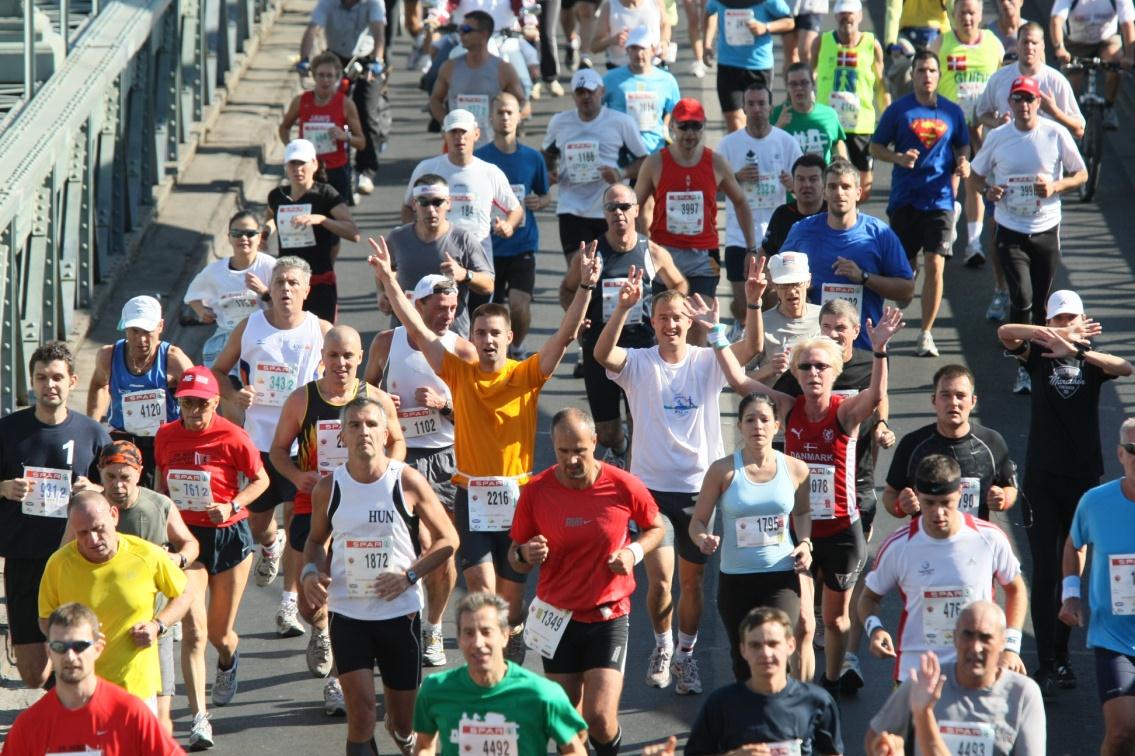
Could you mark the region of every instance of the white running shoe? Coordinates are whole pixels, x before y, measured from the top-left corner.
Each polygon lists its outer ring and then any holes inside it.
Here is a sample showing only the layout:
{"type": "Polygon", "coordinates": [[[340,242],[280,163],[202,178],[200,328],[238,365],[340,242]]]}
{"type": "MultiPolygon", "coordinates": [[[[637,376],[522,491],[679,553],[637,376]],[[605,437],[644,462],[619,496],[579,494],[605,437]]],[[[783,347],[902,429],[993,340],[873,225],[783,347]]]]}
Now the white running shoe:
{"type": "Polygon", "coordinates": [[[422,665],[428,667],[440,667],[447,665],[447,659],[444,647],[444,640],[441,627],[437,626],[430,631],[423,631],[423,646],[422,665]]]}
{"type": "Polygon", "coordinates": [[[333,664],[333,658],[329,636],[328,629],[318,630],[313,628],[306,649],[306,658],[307,666],[312,675],[317,678],[325,678],[330,674],[333,664]]]}
{"type": "Polygon", "coordinates": [[[560,97],[564,95],[565,91],[561,83],[557,80],[554,80],[548,83],[548,88],[551,94],[556,97],[560,97]]]}
{"type": "Polygon", "coordinates": [[[357,184],[358,191],[362,194],[368,195],[372,193],[374,189],[374,185],[373,180],[368,176],[364,174],[359,176],[357,184]]]}
{"type": "Polygon", "coordinates": [[[671,665],[671,671],[675,681],[675,692],[680,695],[700,694],[703,690],[697,662],[691,655],[682,659],[674,659],[671,665]]]}
{"type": "Polygon", "coordinates": [[[277,635],[281,638],[286,638],[297,637],[303,635],[305,631],[303,626],[299,619],[298,610],[298,604],[295,602],[288,602],[281,605],[278,610],[275,617],[277,635]]]}
{"type": "Polygon", "coordinates": [[[706,65],[701,61],[696,60],[691,63],[689,70],[697,79],[703,79],[706,74],[706,65]]]}
{"type": "Polygon", "coordinates": [[[984,265],[986,261],[986,257],[980,241],[971,240],[966,248],[963,262],[966,268],[976,268],[984,265]]]}
{"type": "Polygon", "coordinates": [[[280,564],[286,542],[286,533],[282,530],[278,530],[275,541],[268,553],[263,545],[256,549],[256,560],[253,566],[254,579],[257,586],[265,587],[271,583],[279,573],[280,564]]]}
{"type": "Polygon", "coordinates": [[[212,699],[215,706],[224,706],[231,702],[238,688],[239,651],[233,654],[233,662],[230,669],[224,670],[218,665],[212,692],[212,699]]]}
{"type": "Polygon", "coordinates": [[[202,712],[195,715],[188,741],[188,746],[190,751],[201,751],[213,748],[215,744],[211,725],[207,713],[202,712]]]}
{"type": "Polygon", "coordinates": [[[939,352],[936,346],[931,331],[922,331],[920,335],[916,351],[917,356],[922,356],[939,357],[939,352]]]}
{"type": "Polygon", "coordinates": [[[658,688],[665,688],[669,686],[672,680],[670,665],[673,652],[656,646],[652,652],[648,664],[648,668],[646,676],[646,685],[658,688]]]}
{"type": "Polygon", "coordinates": [[[328,717],[337,716],[345,716],[346,712],[344,696],[338,679],[333,677],[328,680],[323,689],[324,711],[328,717]]]}

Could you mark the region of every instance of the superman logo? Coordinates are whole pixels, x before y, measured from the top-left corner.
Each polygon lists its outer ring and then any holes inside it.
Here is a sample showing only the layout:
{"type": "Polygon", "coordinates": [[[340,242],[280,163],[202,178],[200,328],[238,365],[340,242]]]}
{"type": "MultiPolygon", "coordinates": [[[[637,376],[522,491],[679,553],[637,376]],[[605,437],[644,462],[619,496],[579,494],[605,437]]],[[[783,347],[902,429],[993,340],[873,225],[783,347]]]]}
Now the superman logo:
{"type": "Polygon", "coordinates": [[[937,118],[917,118],[911,120],[909,125],[910,129],[925,147],[928,151],[947,133],[949,126],[945,121],[937,118]]]}

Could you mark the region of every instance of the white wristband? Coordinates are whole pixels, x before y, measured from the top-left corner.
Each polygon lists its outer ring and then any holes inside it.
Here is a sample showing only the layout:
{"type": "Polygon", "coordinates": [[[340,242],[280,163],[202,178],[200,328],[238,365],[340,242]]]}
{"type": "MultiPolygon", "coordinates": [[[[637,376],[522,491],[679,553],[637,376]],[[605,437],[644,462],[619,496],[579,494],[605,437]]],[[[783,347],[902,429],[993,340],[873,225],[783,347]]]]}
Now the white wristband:
{"type": "Polygon", "coordinates": [[[301,573],[301,582],[310,574],[318,574],[318,566],[314,563],[307,563],[304,567],[301,573]]]}
{"type": "Polygon", "coordinates": [[[870,615],[866,620],[864,624],[865,632],[869,640],[876,629],[885,629],[883,624],[879,617],[875,615],[870,615]]]}
{"type": "Polygon", "coordinates": [[[1081,598],[1081,578],[1078,576],[1065,576],[1062,582],[1062,602],[1072,598],[1081,598]]]}
{"type": "Polygon", "coordinates": [[[1005,639],[1004,650],[1013,652],[1019,655],[1021,650],[1022,638],[1022,631],[1018,629],[1008,628],[1005,632],[1005,639]]]}
{"type": "Polygon", "coordinates": [[[627,545],[625,548],[629,550],[634,556],[634,564],[637,565],[644,559],[644,551],[641,545],[636,540],[627,545]]]}

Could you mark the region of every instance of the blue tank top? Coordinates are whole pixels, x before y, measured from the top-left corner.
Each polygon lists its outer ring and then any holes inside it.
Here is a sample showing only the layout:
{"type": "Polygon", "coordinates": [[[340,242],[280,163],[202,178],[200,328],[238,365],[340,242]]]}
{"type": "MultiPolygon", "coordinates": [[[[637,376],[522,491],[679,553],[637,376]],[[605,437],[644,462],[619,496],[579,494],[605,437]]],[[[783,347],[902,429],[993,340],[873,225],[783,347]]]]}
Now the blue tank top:
{"type": "MultiPolygon", "coordinates": [[[[161,391],[164,395],[164,416],[160,422],[168,422],[179,418],[179,408],[174,397],[174,391],[167,386],[167,366],[170,344],[163,341],[159,343],[156,355],[150,367],[144,374],[136,375],[130,370],[126,361],[126,339],[119,339],[114,346],[109,386],[110,396],[109,427],[115,430],[134,432],[127,426],[123,405],[123,395],[135,392],[154,392],[161,391]]],[[[151,413],[159,406],[158,401],[136,394],[138,401],[132,401],[131,418],[135,417],[135,406],[139,413],[151,413]]],[[[138,427],[148,425],[140,416],[131,426],[138,427]]],[[[153,435],[153,433],[136,433],[136,435],[153,435]]]]}
{"type": "Polygon", "coordinates": [[[719,504],[723,519],[723,532],[721,546],[721,572],[729,574],[790,571],[794,569],[792,554],[794,546],[789,529],[789,519],[795,503],[795,488],[783,454],[776,451],[776,475],[765,483],[754,483],[745,474],[741,451],[733,454],[734,470],[733,480],[722,496],[719,504]]]}

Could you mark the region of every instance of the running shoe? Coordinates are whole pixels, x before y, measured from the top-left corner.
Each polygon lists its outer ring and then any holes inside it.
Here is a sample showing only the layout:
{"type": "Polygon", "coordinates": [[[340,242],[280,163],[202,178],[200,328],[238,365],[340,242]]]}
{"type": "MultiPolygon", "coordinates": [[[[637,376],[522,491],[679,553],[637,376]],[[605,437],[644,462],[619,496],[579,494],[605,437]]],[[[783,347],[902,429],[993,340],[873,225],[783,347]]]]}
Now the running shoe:
{"type": "Polygon", "coordinates": [[[1105,109],[1103,122],[1106,130],[1115,131],[1119,129],[1119,122],[1118,115],[1113,105],[1105,109]]]}
{"type": "Polygon", "coordinates": [[[529,93],[529,98],[532,100],[539,100],[542,95],[542,82],[537,81],[533,84],[531,89],[529,93]]]}
{"type": "Polygon", "coordinates": [[[652,652],[648,664],[648,668],[646,676],[646,684],[651,687],[664,688],[669,686],[672,679],[670,667],[673,652],[656,646],[652,652]]]}
{"type": "Polygon", "coordinates": [[[1008,293],[1000,290],[995,290],[992,298],[986,313],[986,319],[988,320],[1000,322],[1005,320],[1007,316],[1008,304],[1008,293]]]}
{"type": "Polygon", "coordinates": [[[337,716],[345,716],[346,712],[344,696],[338,679],[333,677],[328,680],[323,689],[324,711],[328,717],[337,716]]]}
{"type": "Polygon", "coordinates": [[[1056,672],[1049,666],[1041,666],[1032,675],[1032,677],[1040,689],[1043,700],[1050,701],[1055,697],[1057,686],[1056,672]]]}
{"type": "Polygon", "coordinates": [[[374,184],[372,179],[365,174],[359,174],[357,185],[358,190],[361,194],[368,195],[374,191],[374,184]]]}
{"type": "Polygon", "coordinates": [[[276,628],[278,637],[283,638],[288,638],[302,636],[305,631],[303,626],[299,618],[297,602],[287,602],[280,606],[275,616],[276,628]]]}
{"type": "Polygon", "coordinates": [[[560,97],[564,95],[565,91],[561,83],[557,80],[553,80],[547,83],[548,89],[551,94],[556,97],[560,97]]]}
{"type": "Polygon", "coordinates": [[[939,357],[939,352],[930,331],[922,331],[920,335],[915,355],[925,357],[939,357]]]}
{"type": "Polygon", "coordinates": [[[269,552],[263,545],[256,549],[257,555],[253,570],[256,586],[265,587],[273,581],[279,573],[280,564],[286,541],[286,536],[283,530],[278,530],[275,541],[269,552]]]}
{"type": "Polygon", "coordinates": [[[444,647],[444,640],[441,627],[437,626],[430,631],[423,630],[423,656],[422,660],[423,666],[430,667],[439,667],[447,665],[447,659],[444,647]]]}
{"type": "Polygon", "coordinates": [[[706,66],[702,61],[696,60],[690,64],[689,71],[696,79],[703,79],[706,74],[706,66]]]}
{"type": "Polygon", "coordinates": [[[307,666],[312,675],[317,678],[325,678],[330,674],[333,664],[333,658],[329,636],[327,628],[320,630],[314,628],[305,651],[307,666]]]}
{"type": "Polygon", "coordinates": [[[626,450],[620,455],[613,450],[607,447],[600,461],[622,470],[627,470],[627,465],[626,450]]]}
{"type": "Polygon", "coordinates": [[[213,748],[215,744],[211,725],[207,713],[202,712],[195,715],[188,741],[189,751],[201,751],[213,748]]]}
{"type": "Polygon", "coordinates": [[[691,656],[680,659],[675,659],[671,665],[671,672],[675,680],[675,692],[680,695],[699,694],[703,692],[697,661],[691,656]]]}
{"type": "Polygon", "coordinates": [[[524,640],[523,626],[519,631],[511,634],[506,648],[505,654],[506,660],[510,661],[522,667],[528,650],[524,640]]]}
{"type": "Polygon", "coordinates": [[[239,651],[233,654],[232,667],[227,670],[220,669],[219,662],[212,691],[212,699],[215,706],[224,706],[231,702],[238,688],[239,651]]]}
{"type": "Polygon", "coordinates": [[[972,241],[967,245],[963,262],[966,268],[976,268],[985,264],[986,260],[984,251],[979,241],[972,241]]]}
{"type": "Polygon", "coordinates": [[[1018,367],[1018,373],[1012,389],[1013,393],[1023,395],[1031,394],[1031,378],[1023,367],[1018,367]]]}
{"type": "Polygon", "coordinates": [[[1062,662],[1056,667],[1055,674],[1055,682],[1057,687],[1061,689],[1075,689],[1077,686],[1077,679],[1073,670],[1068,662],[1062,662]]]}
{"type": "Polygon", "coordinates": [[[844,693],[853,694],[864,686],[865,682],[861,670],[859,660],[856,654],[851,653],[847,653],[842,664],[839,678],[840,690],[844,693]]]}

